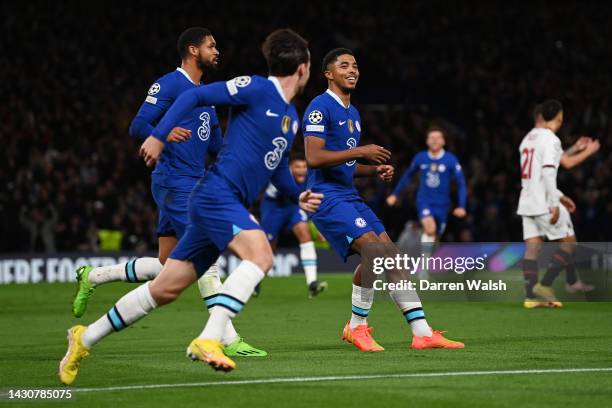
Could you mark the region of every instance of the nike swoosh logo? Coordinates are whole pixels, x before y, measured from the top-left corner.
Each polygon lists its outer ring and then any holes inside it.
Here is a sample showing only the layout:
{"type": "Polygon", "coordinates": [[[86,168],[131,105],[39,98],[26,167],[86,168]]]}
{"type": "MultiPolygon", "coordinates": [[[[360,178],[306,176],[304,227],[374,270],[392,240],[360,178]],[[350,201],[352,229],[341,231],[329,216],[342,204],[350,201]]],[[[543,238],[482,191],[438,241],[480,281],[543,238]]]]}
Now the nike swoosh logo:
{"type": "Polygon", "coordinates": [[[347,121],[340,121],[338,122],[340,126],[344,125],[346,122],[347,121]]]}
{"type": "Polygon", "coordinates": [[[279,114],[272,112],[271,111],[269,108],[266,112],[266,116],[273,117],[278,117],[279,115],[279,114]]]}

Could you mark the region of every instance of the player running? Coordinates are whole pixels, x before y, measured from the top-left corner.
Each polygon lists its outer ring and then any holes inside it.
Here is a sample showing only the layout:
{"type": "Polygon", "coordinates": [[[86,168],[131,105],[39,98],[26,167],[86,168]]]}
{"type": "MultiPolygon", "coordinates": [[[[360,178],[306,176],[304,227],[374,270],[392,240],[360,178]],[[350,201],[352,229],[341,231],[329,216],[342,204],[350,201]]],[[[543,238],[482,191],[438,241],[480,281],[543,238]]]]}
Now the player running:
{"type": "Polygon", "coordinates": [[[416,200],[417,210],[423,230],[421,237],[421,243],[434,243],[443,233],[446,226],[448,213],[451,202],[450,195],[451,181],[455,179],[458,189],[458,207],[453,210],[453,216],[460,218],[465,217],[467,196],[466,184],[461,165],[455,155],[445,150],[445,132],[440,128],[435,127],[428,130],[426,141],[428,150],[417,153],[407,170],[403,174],[392,194],[387,197],[386,201],[389,206],[396,206],[398,198],[411,181],[412,177],[416,172],[420,170],[420,181],[416,200]]]}
{"type": "MultiPolygon", "coordinates": [[[[371,244],[392,243],[383,225],[373,212],[362,200],[353,184],[353,177],[378,177],[381,181],[390,182],[394,171],[392,166],[384,164],[392,154],[384,148],[374,144],[358,146],[362,129],[359,112],[350,102],[351,93],[355,90],[359,77],[359,70],[353,52],[345,47],[331,50],[325,57],[322,66],[323,73],[328,82],[328,89],[310,102],[304,116],[303,123],[306,156],[309,168],[308,187],[314,192],[326,195],[319,208],[310,218],[340,256],[345,259],[353,253],[362,254],[364,247],[371,244]],[[377,165],[364,165],[356,161],[366,160],[377,165]]],[[[352,308],[351,318],[344,328],[342,338],[363,351],[378,351],[385,350],[371,337],[372,329],[367,323],[367,317],[373,302],[374,290],[371,284],[364,276],[373,273],[359,264],[353,277],[352,308]]],[[[412,348],[418,349],[435,348],[463,348],[464,344],[444,338],[441,332],[432,330],[428,324],[418,296],[413,294],[414,301],[407,301],[400,291],[390,291],[391,296],[409,323],[413,333],[412,348]]]]}
{"type": "MultiPolygon", "coordinates": [[[[187,113],[176,124],[166,139],[168,143],[152,173],[151,191],[159,210],[158,232],[159,248],[159,258],[143,257],[120,264],[100,267],[82,266],[76,270],[78,287],[72,309],[75,317],[81,317],[85,312],[89,298],[93,295],[97,286],[114,281],[143,282],[155,278],[160,272],[170,253],[188,225],[188,198],[196,183],[205,173],[207,153],[217,154],[223,142],[215,108],[211,106],[200,106],[187,113]]],[[[214,37],[208,29],[200,27],[187,28],[179,37],[177,47],[181,62],[180,67],[158,79],[150,88],[147,96],[130,126],[130,135],[144,142],[159,120],[181,93],[200,86],[203,72],[217,70],[219,54],[214,37]]],[[[223,338],[226,354],[234,356],[266,356],[266,352],[251,346],[241,338],[230,322],[223,338]]],[[[202,297],[208,304],[216,295],[221,285],[216,262],[198,282],[202,297]]]]}
{"type": "MultiPolygon", "coordinates": [[[[271,183],[266,190],[260,209],[261,215],[261,225],[268,238],[273,249],[276,249],[278,235],[285,230],[291,230],[299,243],[301,261],[304,271],[310,299],[328,288],[327,282],[318,282],[317,277],[317,255],[314,243],[309,229],[307,213],[291,200],[279,193],[275,186],[271,183]]],[[[304,157],[295,157],[290,160],[289,168],[299,187],[304,190],[307,174],[307,165],[304,157]]],[[[256,289],[256,294],[259,294],[259,284],[256,289]]]]}
{"type": "Polygon", "coordinates": [[[60,380],[67,385],[75,380],[82,359],[89,355],[92,346],[108,335],[134,323],[158,307],[172,302],[210,266],[226,247],[243,260],[226,280],[211,306],[209,318],[202,333],[190,343],[187,352],[192,359],[204,361],[217,370],[231,371],[236,363],[223,353],[224,347],[221,341],[226,326],[242,308],[273,262],[272,250],[265,234],[247,209],[271,180],[280,191],[299,203],[302,209],[313,212],[323,196],[307,191],[301,193],[288,169],[286,150],[291,144],[299,128],[297,112],[291,101],[302,92],[309,78],[310,58],[307,42],[292,30],[276,30],[265,39],[262,49],[271,77],[243,76],[231,80],[198,87],[181,94],[140,148],[147,165],[155,164],[164,148],[167,136],[179,119],[198,106],[229,105],[238,107],[227,130],[223,146],[216,162],[195,187],[190,198],[190,224],[158,276],[122,297],[106,314],[89,326],[73,326],[68,333],[69,347],[59,369],[60,380]]]}
{"type": "MultiPolygon", "coordinates": [[[[570,280],[573,269],[573,253],[575,249],[576,239],[570,215],[576,208],[575,203],[558,189],[556,180],[558,169],[563,157],[560,139],[556,135],[563,123],[563,108],[561,102],[554,100],[547,100],[535,109],[536,126],[523,138],[519,148],[521,168],[521,182],[522,186],[517,213],[522,216],[523,228],[523,236],[526,246],[523,262],[523,273],[525,280],[526,298],[524,302],[524,308],[547,307],[561,307],[562,303],[558,301],[552,288],[552,283],[562,270],[566,268],[570,269],[570,280]],[[561,243],[557,251],[553,254],[547,271],[538,284],[537,258],[545,235],[549,241],[557,241],[561,243]]],[[[597,143],[588,148],[575,144],[563,160],[566,166],[570,164],[576,165],[598,149],[597,143]],[[581,156],[582,160],[570,159],[580,150],[585,151],[581,156]]],[[[568,285],[568,290],[581,291],[588,291],[592,286],[584,284],[576,279],[575,283],[568,285]]],[[[585,141],[589,146],[591,141],[585,141]]],[[[578,143],[585,143],[584,139],[578,143]]]]}

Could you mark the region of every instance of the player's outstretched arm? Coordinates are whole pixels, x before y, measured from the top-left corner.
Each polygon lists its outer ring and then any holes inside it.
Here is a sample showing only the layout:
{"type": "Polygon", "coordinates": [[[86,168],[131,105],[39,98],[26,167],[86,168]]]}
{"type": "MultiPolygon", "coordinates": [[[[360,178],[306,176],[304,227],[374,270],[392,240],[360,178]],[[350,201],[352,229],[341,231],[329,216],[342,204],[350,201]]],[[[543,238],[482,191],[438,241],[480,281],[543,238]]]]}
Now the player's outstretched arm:
{"type": "Polygon", "coordinates": [[[355,160],[364,159],[377,164],[382,164],[387,162],[391,156],[391,152],[381,146],[372,144],[363,146],[359,146],[352,149],[337,151],[333,151],[325,149],[325,140],[319,137],[306,135],[305,139],[305,149],[306,159],[309,167],[315,168],[326,167],[331,167],[349,162],[355,160]]]}
{"type": "Polygon", "coordinates": [[[600,146],[599,140],[594,140],[588,137],[581,137],[575,144],[562,154],[560,162],[561,166],[566,169],[570,169],[580,164],[599,150],[600,146]]]}

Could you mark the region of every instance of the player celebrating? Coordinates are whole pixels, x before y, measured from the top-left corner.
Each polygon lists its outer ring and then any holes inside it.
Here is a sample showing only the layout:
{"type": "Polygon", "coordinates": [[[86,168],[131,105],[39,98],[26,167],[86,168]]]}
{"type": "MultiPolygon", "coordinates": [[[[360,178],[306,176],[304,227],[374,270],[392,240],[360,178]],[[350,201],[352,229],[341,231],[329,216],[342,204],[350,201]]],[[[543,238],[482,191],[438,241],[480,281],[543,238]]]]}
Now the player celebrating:
{"type": "Polygon", "coordinates": [[[220,340],[228,323],[244,306],[255,286],[272,266],[272,250],[264,233],[252,215],[248,212],[248,208],[271,180],[282,193],[291,196],[306,211],[314,211],[320,203],[322,196],[308,191],[300,192],[288,169],[288,162],[285,152],[299,129],[297,113],[290,101],[302,92],[309,78],[310,58],[307,42],[293,31],[285,29],[273,32],[265,40],[262,50],[268,64],[270,78],[244,76],[225,82],[218,82],[183,92],[140,148],[147,165],[152,165],[158,160],[167,137],[178,120],[197,106],[226,105],[239,106],[227,130],[223,147],[215,164],[197,184],[190,198],[190,224],[158,276],[122,297],[107,314],[89,326],[73,326],[68,333],[69,347],[60,365],[60,380],[66,384],[72,383],[76,377],[81,360],[88,355],[92,346],[114,331],[118,331],[137,321],[157,307],[172,302],[206,270],[226,247],[243,260],[225,281],[210,310],[210,316],[202,333],[192,341],[187,350],[189,357],[209,363],[215,369],[229,371],[235,367],[235,363],[223,353],[223,345],[220,340]]]}
{"type": "MultiPolygon", "coordinates": [[[[326,195],[320,207],[312,216],[312,220],[337,253],[345,259],[354,252],[362,255],[363,248],[369,244],[392,243],[383,225],[372,211],[362,200],[353,184],[353,177],[376,176],[385,183],[391,181],[393,174],[393,166],[383,164],[390,158],[391,153],[382,147],[374,144],[358,146],[362,129],[359,112],[349,101],[358,81],[359,71],[353,52],[345,48],[338,48],[329,52],[323,59],[322,69],[329,88],[310,103],[304,115],[303,124],[306,157],[309,164],[308,189],[326,195]],[[364,165],[356,161],[367,160],[378,165],[364,165]]],[[[359,264],[353,277],[352,310],[351,318],[344,328],[342,338],[363,351],[379,351],[384,350],[371,336],[372,328],[367,325],[367,317],[373,302],[374,289],[364,276],[373,273],[359,264]]],[[[408,302],[400,296],[400,291],[390,291],[391,296],[409,323],[413,333],[412,347],[417,349],[436,348],[463,348],[464,344],[448,340],[438,331],[433,331],[428,325],[419,298],[414,294],[415,301],[408,302]]]]}
{"type": "MultiPolygon", "coordinates": [[[[517,213],[522,216],[523,228],[523,235],[526,245],[523,263],[523,272],[525,280],[526,298],[524,302],[524,308],[547,307],[560,307],[563,305],[557,299],[551,286],[554,280],[563,269],[573,265],[572,257],[575,247],[576,239],[570,215],[575,209],[574,202],[557,189],[556,177],[562,158],[561,142],[556,134],[563,124],[563,108],[561,102],[554,100],[547,100],[535,109],[536,126],[523,138],[519,148],[521,168],[521,182],[522,186],[517,213]],[[537,259],[544,236],[550,241],[560,241],[561,245],[553,255],[547,271],[538,284],[537,259]]],[[[589,290],[587,285],[573,285],[574,290],[589,290]]],[[[582,149],[578,146],[575,150],[582,149]]],[[[568,160],[564,159],[567,165],[568,160]]]]}
{"type": "MultiPolygon", "coordinates": [[[[306,283],[308,287],[309,297],[314,297],[327,288],[327,282],[317,282],[317,256],[315,246],[310,233],[307,214],[296,204],[288,198],[280,194],[273,184],[270,184],[266,190],[261,206],[261,225],[269,240],[273,249],[277,248],[276,243],[279,233],[284,230],[291,230],[299,242],[300,250],[300,256],[306,279],[306,283]]],[[[294,157],[289,164],[290,170],[297,184],[302,189],[306,182],[307,170],[307,165],[304,157],[294,157]]],[[[260,292],[257,286],[256,293],[260,292]]]]}
{"type": "Polygon", "coordinates": [[[415,172],[420,171],[420,180],[417,195],[417,210],[423,230],[421,237],[421,243],[432,243],[443,234],[446,224],[449,207],[451,203],[450,194],[451,180],[455,178],[458,188],[458,207],[453,210],[453,216],[460,218],[465,217],[467,196],[465,180],[461,166],[456,156],[444,149],[445,141],[445,132],[440,128],[430,128],[427,133],[426,143],[429,150],[418,152],[409,167],[404,173],[392,194],[388,196],[386,201],[389,206],[397,205],[398,198],[410,182],[415,172]]]}
{"type": "MultiPolygon", "coordinates": [[[[100,267],[82,266],[77,271],[78,290],[73,303],[73,314],[78,318],[84,314],[89,299],[99,285],[115,281],[141,282],[153,279],[159,274],[170,253],[188,225],[188,198],[198,179],[204,175],[206,166],[206,153],[217,154],[222,144],[222,137],[215,109],[211,106],[201,106],[187,113],[167,137],[168,144],[152,174],[152,194],[159,209],[158,235],[159,239],[159,258],[144,257],[115,265],[100,267]]],[[[213,35],[207,28],[194,27],[186,29],[179,37],[177,47],[181,60],[181,67],[157,80],[150,88],[147,97],[130,125],[130,135],[144,141],[149,135],[159,120],[181,93],[200,86],[203,73],[217,68],[219,55],[213,35]]],[[[267,352],[252,347],[239,336],[230,322],[223,338],[226,354],[234,356],[266,356],[267,352]]],[[[221,285],[216,262],[199,281],[201,295],[209,304],[216,295],[221,285]]]]}

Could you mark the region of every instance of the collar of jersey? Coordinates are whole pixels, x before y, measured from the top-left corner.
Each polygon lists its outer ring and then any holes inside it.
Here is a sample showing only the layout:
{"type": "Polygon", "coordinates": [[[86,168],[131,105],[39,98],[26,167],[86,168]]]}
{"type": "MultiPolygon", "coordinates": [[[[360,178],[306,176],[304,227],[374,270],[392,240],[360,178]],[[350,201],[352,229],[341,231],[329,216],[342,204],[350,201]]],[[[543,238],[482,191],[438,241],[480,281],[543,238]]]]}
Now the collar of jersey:
{"type": "Polygon", "coordinates": [[[444,156],[445,152],[444,148],[443,150],[442,148],[437,156],[435,156],[429,151],[427,151],[428,157],[431,159],[437,160],[442,158],[444,156]]]}
{"type": "Polygon", "coordinates": [[[334,93],[331,89],[327,89],[326,92],[328,94],[340,104],[344,109],[348,109],[350,107],[350,103],[349,106],[345,106],[339,96],[334,93]]]}
{"type": "Polygon", "coordinates": [[[289,104],[289,101],[287,101],[279,81],[278,81],[277,77],[273,76],[269,76],[268,79],[269,80],[273,83],[276,89],[283,100],[286,104],[289,104]]]}
{"type": "Polygon", "coordinates": [[[192,84],[197,85],[199,85],[192,81],[192,80],[189,76],[187,72],[182,68],[181,67],[177,67],[176,70],[183,74],[192,84]]]}

